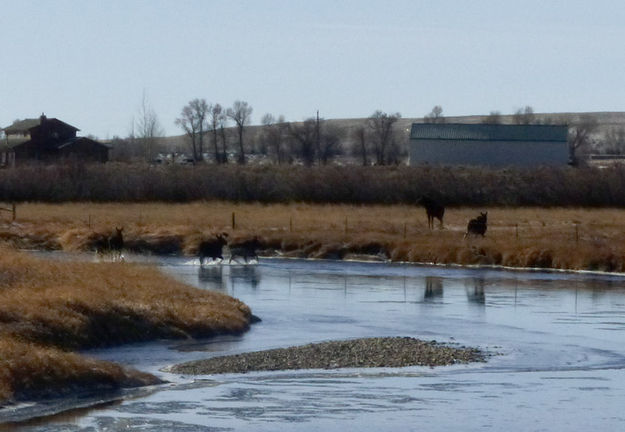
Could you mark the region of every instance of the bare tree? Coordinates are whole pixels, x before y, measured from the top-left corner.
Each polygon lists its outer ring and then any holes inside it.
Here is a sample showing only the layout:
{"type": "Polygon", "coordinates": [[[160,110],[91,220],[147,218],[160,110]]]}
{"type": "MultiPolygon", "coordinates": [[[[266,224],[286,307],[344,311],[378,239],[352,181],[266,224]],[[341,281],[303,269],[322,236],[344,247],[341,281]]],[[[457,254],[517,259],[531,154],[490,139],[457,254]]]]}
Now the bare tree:
{"type": "Polygon", "coordinates": [[[361,157],[363,166],[369,166],[367,147],[367,135],[366,128],[361,125],[356,128],[352,133],[353,145],[352,150],[352,154],[357,155],[361,157]]]}
{"type": "Polygon", "coordinates": [[[279,164],[285,162],[286,158],[284,146],[285,142],[285,136],[287,128],[285,121],[284,116],[280,115],[277,119],[271,114],[267,113],[263,117],[261,121],[263,127],[260,139],[261,145],[268,149],[271,149],[271,152],[274,156],[274,161],[279,164]]]}
{"type": "Polygon", "coordinates": [[[590,148],[592,142],[591,135],[595,132],[598,127],[598,122],[595,117],[588,115],[582,115],[569,129],[569,136],[568,138],[571,163],[575,164],[579,164],[579,153],[590,148]]]}
{"type": "Polygon", "coordinates": [[[401,114],[397,113],[393,114],[388,114],[378,110],[373,113],[367,120],[367,126],[371,129],[373,148],[378,166],[379,165],[384,165],[387,161],[387,152],[390,141],[391,143],[393,125],[401,118],[401,114]]]}
{"type": "Polygon", "coordinates": [[[156,114],[149,102],[145,90],[142,96],[142,100],[138,115],[138,119],[135,125],[133,120],[133,136],[140,140],[144,150],[144,156],[147,161],[152,161],[154,158],[156,142],[156,138],[163,136],[164,132],[160,124],[156,114]],[[134,134],[136,130],[136,136],[134,134]]]}
{"type": "Polygon", "coordinates": [[[192,152],[194,161],[201,161],[203,158],[203,140],[205,131],[207,127],[206,117],[211,109],[205,99],[196,99],[190,101],[182,110],[181,117],[175,120],[175,124],[182,127],[191,140],[192,152]]]}
{"type": "Polygon", "coordinates": [[[443,115],[443,110],[441,106],[439,105],[435,105],[429,114],[424,117],[424,122],[427,123],[444,123],[445,119],[443,115]]]}
{"type": "Polygon", "coordinates": [[[219,124],[219,134],[221,141],[222,146],[221,147],[221,155],[220,162],[223,164],[227,164],[229,160],[228,159],[228,154],[227,150],[228,144],[226,129],[228,121],[228,119],[225,115],[220,117],[219,124]]]}
{"type": "Polygon", "coordinates": [[[536,119],[533,108],[530,106],[526,106],[515,111],[513,115],[513,120],[514,124],[521,125],[528,125],[536,123],[536,119]]]}
{"type": "Polygon", "coordinates": [[[212,105],[208,113],[209,123],[209,128],[211,132],[214,151],[215,161],[219,164],[227,162],[227,157],[225,154],[225,139],[224,142],[223,151],[220,151],[218,144],[219,129],[223,124],[225,120],[225,114],[222,107],[219,103],[215,103],[217,104],[212,105]]]}
{"type": "Polygon", "coordinates": [[[502,116],[500,112],[498,111],[491,111],[488,116],[484,117],[482,121],[483,124],[501,124],[502,122],[502,116]]]}
{"type": "Polygon", "coordinates": [[[293,146],[297,155],[301,157],[306,166],[312,166],[315,159],[315,149],[317,137],[317,122],[315,118],[309,118],[302,122],[289,124],[289,133],[295,145],[293,146]]]}
{"type": "Polygon", "coordinates": [[[338,126],[329,124],[325,122],[321,123],[318,120],[319,136],[319,153],[318,158],[323,165],[326,165],[337,156],[342,154],[342,148],[341,141],[344,135],[344,131],[339,128],[338,126]]]}
{"type": "Polygon", "coordinates": [[[609,129],[605,136],[602,146],[603,151],[608,154],[621,154],[625,153],[625,127],[614,127],[609,129]]]}
{"type": "Polygon", "coordinates": [[[252,107],[249,106],[247,102],[236,100],[234,103],[232,108],[228,108],[226,115],[235,122],[238,131],[239,151],[237,162],[240,164],[244,164],[246,162],[243,138],[244,128],[251,120],[252,107]]]}

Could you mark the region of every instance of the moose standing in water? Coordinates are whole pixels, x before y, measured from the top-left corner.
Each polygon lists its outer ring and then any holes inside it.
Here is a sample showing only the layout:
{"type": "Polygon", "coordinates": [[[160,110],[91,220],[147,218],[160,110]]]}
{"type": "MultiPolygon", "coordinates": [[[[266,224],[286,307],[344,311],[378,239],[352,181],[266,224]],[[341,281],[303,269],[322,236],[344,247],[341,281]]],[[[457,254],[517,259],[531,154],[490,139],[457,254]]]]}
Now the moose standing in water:
{"type": "Polygon", "coordinates": [[[473,219],[468,222],[467,231],[464,236],[466,238],[470,234],[477,236],[478,235],[484,236],[487,229],[487,212],[481,212],[479,216],[473,219]]]}
{"type": "Polygon", "coordinates": [[[223,246],[227,244],[227,240],[228,234],[226,233],[216,234],[215,238],[209,240],[205,240],[200,243],[198,250],[200,265],[203,265],[205,258],[210,258],[213,262],[218,258],[223,262],[223,256],[222,254],[223,246]]]}
{"type": "Polygon", "coordinates": [[[445,210],[445,206],[427,196],[423,196],[417,200],[417,204],[421,205],[425,208],[428,220],[428,225],[429,229],[433,229],[434,221],[433,223],[435,217],[439,220],[441,229],[443,226],[443,218],[445,210]]]}
{"type": "Polygon", "coordinates": [[[115,227],[115,233],[114,233],[108,237],[108,249],[112,255],[113,260],[122,260],[123,258],[122,254],[122,250],[124,246],[123,231],[123,227],[119,228],[115,227]]]}
{"type": "Polygon", "coordinates": [[[246,265],[248,262],[248,258],[259,260],[256,252],[262,245],[257,236],[256,235],[253,239],[231,244],[229,245],[231,253],[229,261],[230,264],[234,258],[236,262],[236,257],[240,257],[244,258],[246,265]]]}

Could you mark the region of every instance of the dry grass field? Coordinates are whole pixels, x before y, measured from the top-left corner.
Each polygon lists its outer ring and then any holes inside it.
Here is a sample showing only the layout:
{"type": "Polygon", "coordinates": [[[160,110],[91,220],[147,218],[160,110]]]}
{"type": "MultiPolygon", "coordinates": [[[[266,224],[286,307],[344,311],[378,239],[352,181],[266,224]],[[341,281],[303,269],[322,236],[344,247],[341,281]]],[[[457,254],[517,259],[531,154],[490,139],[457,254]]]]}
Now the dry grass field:
{"type": "Polygon", "coordinates": [[[248,328],[251,315],[249,308],[239,301],[223,294],[204,291],[187,286],[151,268],[125,263],[94,263],[55,261],[39,259],[25,253],[2,248],[0,256],[0,401],[56,396],[74,392],[101,390],[155,383],[159,380],[150,375],[126,369],[112,363],[96,360],[71,352],[73,350],[164,338],[176,338],[242,332],[248,328]]]}
{"type": "Polygon", "coordinates": [[[453,264],[474,264],[571,269],[597,270],[619,272],[625,271],[625,209],[541,208],[447,208],[443,228],[428,229],[424,208],[402,205],[378,205],[254,204],[222,202],[196,202],[187,204],[146,203],[142,204],[102,204],[84,203],[19,205],[17,223],[11,223],[5,216],[5,223],[0,224],[0,239],[19,247],[69,250],[92,250],[97,239],[109,234],[116,226],[123,226],[127,248],[136,252],[194,254],[200,240],[219,232],[229,232],[231,240],[259,235],[264,245],[265,254],[320,258],[346,258],[377,255],[396,261],[453,264]],[[478,215],[482,211],[488,211],[488,229],[485,237],[463,239],[468,220],[478,215]],[[233,212],[235,217],[235,229],[231,226],[233,212]]]}

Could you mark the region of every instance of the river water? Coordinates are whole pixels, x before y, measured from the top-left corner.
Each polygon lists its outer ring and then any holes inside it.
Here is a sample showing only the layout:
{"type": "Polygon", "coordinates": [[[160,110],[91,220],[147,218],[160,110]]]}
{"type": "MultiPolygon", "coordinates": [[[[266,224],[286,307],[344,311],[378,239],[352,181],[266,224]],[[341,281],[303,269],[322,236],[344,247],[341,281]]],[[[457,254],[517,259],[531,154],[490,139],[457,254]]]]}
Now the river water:
{"type": "Polygon", "coordinates": [[[90,352],[97,357],[116,361],[161,375],[169,384],[128,394],[124,399],[93,408],[19,425],[19,429],[36,431],[77,430],[282,431],[450,431],[550,431],[625,430],[625,278],[603,275],[458,268],[369,263],[268,259],[252,265],[211,265],[200,268],[195,259],[167,258],[155,263],[168,273],[199,288],[221,291],[245,301],[262,320],[243,335],[200,341],[150,343],[90,352]],[[492,354],[488,362],[439,368],[362,369],[265,372],[194,377],[169,374],[162,369],[174,363],[206,357],[331,340],[374,336],[408,336],[460,345],[478,346],[492,354]]]}

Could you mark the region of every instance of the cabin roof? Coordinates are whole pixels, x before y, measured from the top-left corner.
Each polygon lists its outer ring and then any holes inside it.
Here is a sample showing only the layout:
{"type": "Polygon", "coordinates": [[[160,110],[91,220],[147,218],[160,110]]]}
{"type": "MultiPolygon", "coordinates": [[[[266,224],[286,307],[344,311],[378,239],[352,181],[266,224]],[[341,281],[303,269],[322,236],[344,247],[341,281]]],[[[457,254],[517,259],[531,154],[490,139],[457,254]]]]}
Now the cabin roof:
{"type": "MultiPolygon", "coordinates": [[[[15,122],[11,125],[4,128],[3,129],[6,135],[14,134],[22,134],[28,132],[32,129],[41,125],[42,121],[42,117],[34,119],[28,119],[20,120],[15,122]]],[[[55,118],[49,118],[43,117],[43,121],[59,124],[64,126],[64,127],[79,131],[79,129],[62,121],[55,118]]]]}

